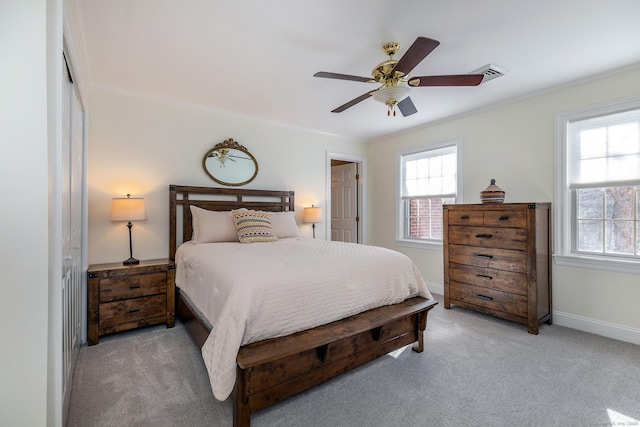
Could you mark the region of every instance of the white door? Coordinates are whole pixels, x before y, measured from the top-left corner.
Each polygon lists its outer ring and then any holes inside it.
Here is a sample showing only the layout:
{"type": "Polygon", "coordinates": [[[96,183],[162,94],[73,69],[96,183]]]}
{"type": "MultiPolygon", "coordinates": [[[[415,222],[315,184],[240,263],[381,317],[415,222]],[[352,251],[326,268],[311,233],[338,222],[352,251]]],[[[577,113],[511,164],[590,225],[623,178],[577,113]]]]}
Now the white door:
{"type": "Polygon", "coordinates": [[[359,201],[358,186],[358,172],[357,163],[347,163],[331,167],[331,240],[348,242],[359,243],[359,216],[358,205],[359,201]]]}
{"type": "Polygon", "coordinates": [[[71,382],[75,364],[81,343],[81,330],[83,315],[83,296],[82,241],[83,172],[84,122],[83,112],[73,84],[65,73],[63,85],[63,116],[61,174],[62,222],[62,324],[63,331],[62,380],[63,412],[63,420],[66,420],[66,413],[71,390],[71,382]]]}

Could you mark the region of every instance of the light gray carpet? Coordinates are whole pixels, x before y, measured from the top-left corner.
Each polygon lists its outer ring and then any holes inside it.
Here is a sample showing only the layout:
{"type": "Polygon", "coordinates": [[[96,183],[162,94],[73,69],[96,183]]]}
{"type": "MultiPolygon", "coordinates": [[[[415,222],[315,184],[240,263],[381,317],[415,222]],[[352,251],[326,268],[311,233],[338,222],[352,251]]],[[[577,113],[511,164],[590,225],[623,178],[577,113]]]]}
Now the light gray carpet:
{"type": "MultiPolygon", "coordinates": [[[[554,325],[543,325],[538,336],[529,335],[523,326],[459,308],[444,310],[442,303],[430,311],[425,339],[425,351],[418,355],[408,347],[395,356],[387,356],[253,415],[252,426],[520,426],[638,426],[640,419],[640,347],[554,325]]],[[[231,401],[219,402],[213,398],[201,355],[179,322],[172,330],[159,326],[102,337],[98,345],[81,349],[73,380],[68,426],[232,426],[231,401]]]]}

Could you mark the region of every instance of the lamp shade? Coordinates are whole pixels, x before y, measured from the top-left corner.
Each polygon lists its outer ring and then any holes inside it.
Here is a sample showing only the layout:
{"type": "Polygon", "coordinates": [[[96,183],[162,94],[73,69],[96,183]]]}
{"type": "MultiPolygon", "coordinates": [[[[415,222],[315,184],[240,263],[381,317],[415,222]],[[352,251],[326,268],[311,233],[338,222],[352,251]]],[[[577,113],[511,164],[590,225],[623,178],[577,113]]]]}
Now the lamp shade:
{"type": "Polygon", "coordinates": [[[409,87],[403,86],[386,86],[382,87],[373,93],[372,97],[377,101],[385,104],[390,107],[405,99],[409,95],[411,91],[409,87]]]}
{"type": "Polygon", "coordinates": [[[308,207],[304,208],[303,222],[308,223],[323,223],[322,209],[320,207],[316,207],[312,206],[313,207],[308,207]]]}
{"type": "Polygon", "coordinates": [[[127,198],[113,198],[112,200],[111,221],[127,221],[146,220],[146,212],[143,198],[130,198],[130,195],[127,195],[127,198]]]}

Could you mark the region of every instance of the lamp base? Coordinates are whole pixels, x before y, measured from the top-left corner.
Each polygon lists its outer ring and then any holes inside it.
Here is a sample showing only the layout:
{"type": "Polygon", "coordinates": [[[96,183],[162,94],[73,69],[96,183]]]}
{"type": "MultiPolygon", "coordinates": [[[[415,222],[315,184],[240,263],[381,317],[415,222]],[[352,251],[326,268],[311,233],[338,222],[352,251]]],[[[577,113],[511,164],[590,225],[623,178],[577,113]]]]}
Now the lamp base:
{"type": "Polygon", "coordinates": [[[139,260],[132,257],[130,257],[130,258],[124,261],[123,260],[123,265],[135,265],[140,263],[140,261],[139,260]]]}

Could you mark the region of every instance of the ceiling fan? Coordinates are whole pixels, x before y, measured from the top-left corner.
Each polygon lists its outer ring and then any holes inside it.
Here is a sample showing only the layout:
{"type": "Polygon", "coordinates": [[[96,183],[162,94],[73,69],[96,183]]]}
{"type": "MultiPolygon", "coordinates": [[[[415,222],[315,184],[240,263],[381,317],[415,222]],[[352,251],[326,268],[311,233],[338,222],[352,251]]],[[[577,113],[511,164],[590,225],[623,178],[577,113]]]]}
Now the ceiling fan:
{"type": "Polygon", "coordinates": [[[386,104],[388,108],[387,115],[396,115],[396,105],[404,117],[414,114],[417,110],[410,97],[411,87],[434,86],[477,86],[482,82],[484,75],[480,74],[447,75],[408,77],[409,73],[440,44],[440,42],[426,37],[418,37],[403,56],[398,61],[393,58],[400,48],[400,43],[392,42],[385,44],[383,49],[390,59],[377,65],[372,71],[372,77],[364,77],[320,71],[313,75],[317,77],[381,84],[378,89],[368,92],[336,108],[332,112],[339,113],[371,97],[376,101],[386,104]]]}

